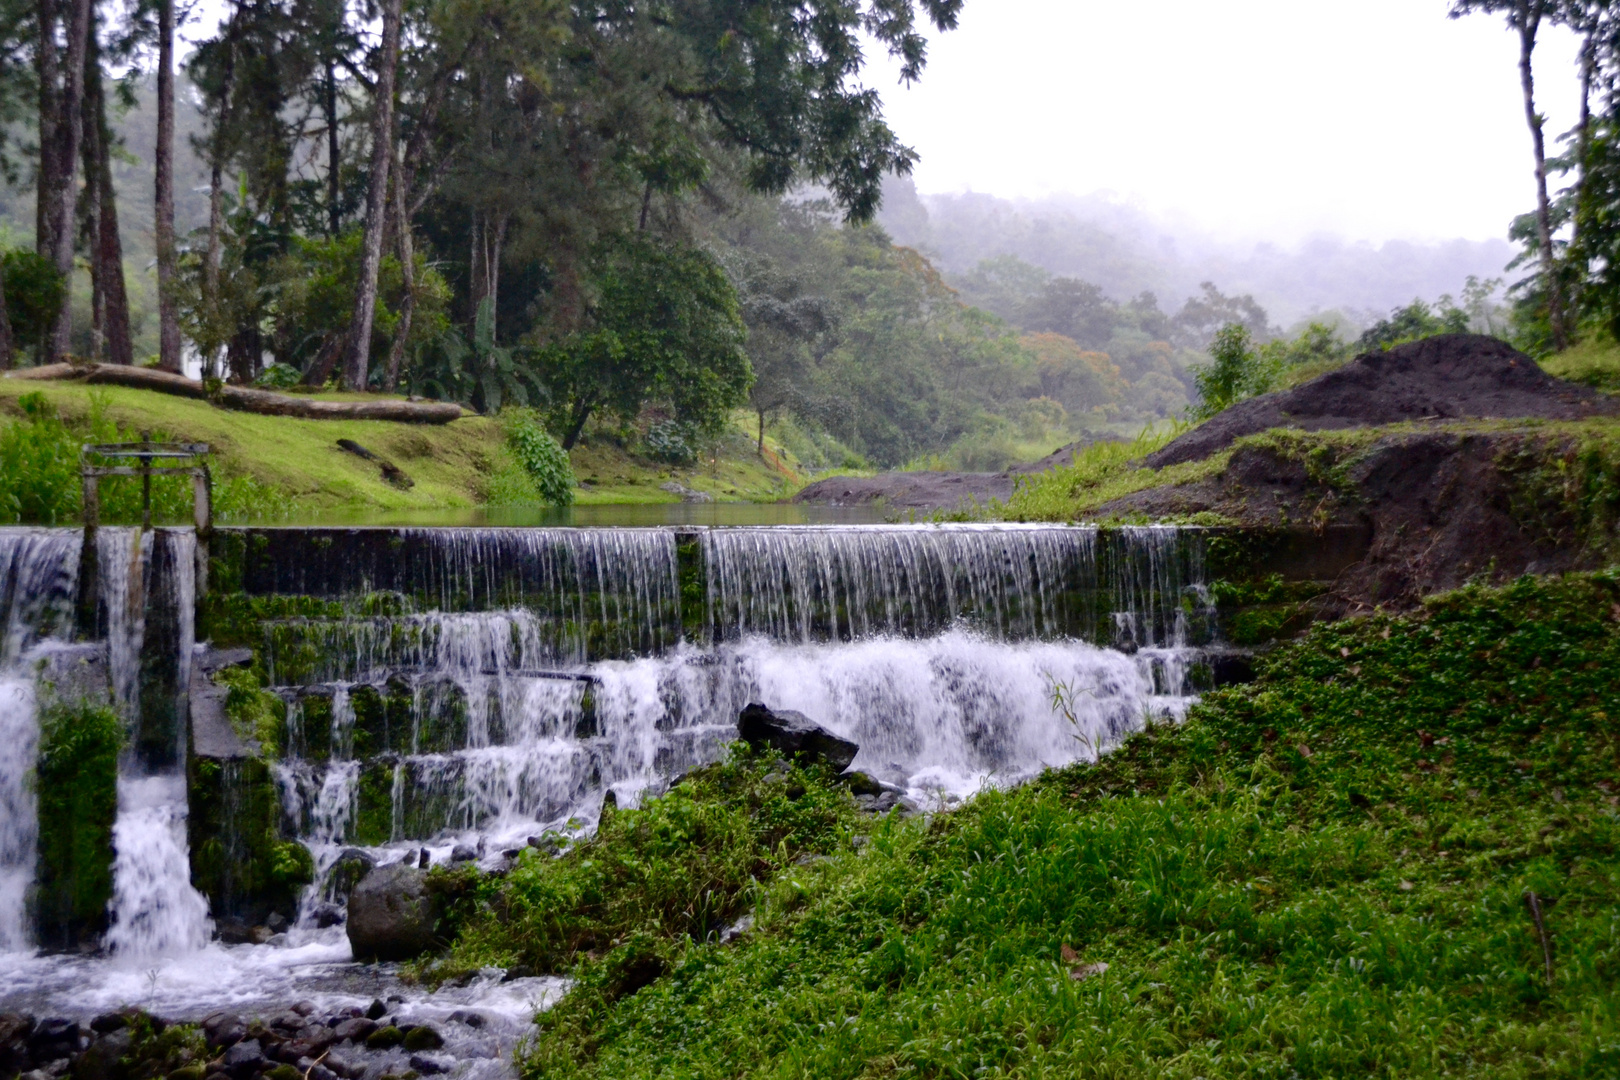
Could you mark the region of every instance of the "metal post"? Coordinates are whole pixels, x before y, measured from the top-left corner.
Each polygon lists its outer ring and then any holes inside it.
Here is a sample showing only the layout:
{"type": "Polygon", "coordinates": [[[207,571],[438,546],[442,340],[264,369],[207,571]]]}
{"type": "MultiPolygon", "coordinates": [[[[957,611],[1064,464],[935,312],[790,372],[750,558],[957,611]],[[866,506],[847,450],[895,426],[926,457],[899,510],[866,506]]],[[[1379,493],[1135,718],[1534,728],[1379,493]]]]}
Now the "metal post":
{"type": "Polygon", "coordinates": [[[196,550],[195,593],[199,600],[207,594],[208,580],[210,539],[212,530],[211,475],[208,464],[204,463],[193,471],[194,503],[194,521],[196,529],[196,550]]]}
{"type": "MultiPolygon", "coordinates": [[[[140,469],[142,480],[142,530],[151,531],[151,460],[148,456],[140,459],[140,469]]],[[[150,430],[141,432],[142,451],[148,451],[152,450],[150,430]]]]}

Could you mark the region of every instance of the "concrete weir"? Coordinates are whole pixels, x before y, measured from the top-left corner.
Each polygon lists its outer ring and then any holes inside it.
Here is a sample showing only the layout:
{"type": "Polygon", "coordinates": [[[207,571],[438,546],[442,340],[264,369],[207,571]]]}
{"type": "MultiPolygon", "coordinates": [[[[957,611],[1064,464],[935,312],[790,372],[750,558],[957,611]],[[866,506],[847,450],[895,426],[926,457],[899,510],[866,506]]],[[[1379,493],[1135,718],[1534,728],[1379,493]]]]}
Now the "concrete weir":
{"type": "MultiPolygon", "coordinates": [[[[329,926],[353,881],[354,852],[396,848],[491,858],[532,836],[590,829],[606,794],[628,807],[685,769],[721,756],[750,700],[801,711],[862,747],[856,764],[921,803],[949,802],[1106,748],[1155,714],[1179,716],[1201,690],[1243,675],[1251,650],[1302,628],[1336,575],[1365,554],[1369,537],[1352,529],[1251,532],[1166,526],[891,525],[647,529],[213,528],[201,558],[191,530],[98,529],[87,546],[78,530],[0,529],[0,624],[6,628],[0,722],[17,745],[38,745],[43,720],[84,705],[115,711],[125,731],[120,788],[109,940],[125,951],[180,947],[213,927],[225,936],[278,914],[296,927],[329,926]],[[182,859],[179,873],[133,875],[130,859],[182,859]],[[167,922],[142,917],[141,904],[163,908],[167,922]]],[[[67,944],[109,931],[97,919],[41,937],[29,914],[37,860],[32,799],[0,763],[0,885],[0,937],[67,944]]]]}

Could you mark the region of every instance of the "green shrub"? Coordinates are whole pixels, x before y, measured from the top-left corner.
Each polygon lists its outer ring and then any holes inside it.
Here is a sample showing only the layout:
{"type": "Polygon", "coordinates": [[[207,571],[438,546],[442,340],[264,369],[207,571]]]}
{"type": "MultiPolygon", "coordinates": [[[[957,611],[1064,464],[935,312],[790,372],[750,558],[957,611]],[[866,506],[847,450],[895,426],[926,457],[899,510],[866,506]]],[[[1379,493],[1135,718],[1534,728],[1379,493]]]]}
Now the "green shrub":
{"type": "Polygon", "coordinates": [[[125,736],[121,719],[108,707],[46,707],[41,717],[41,742],[37,768],[39,839],[38,908],[41,927],[54,939],[65,943],[101,927],[112,891],[112,831],[117,809],[118,760],[125,736]]]}
{"type": "Polygon", "coordinates": [[[63,279],[52,262],[31,249],[13,249],[5,252],[0,262],[0,270],[3,274],[7,313],[16,346],[38,348],[42,345],[60,308],[64,289],[63,279]]]}
{"type": "Polygon", "coordinates": [[[697,459],[697,452],[693,445],[696,436],[690,425],[682,424],[672,420],[659,420],[652,423],[643,439],[647,456],[656,461],[681,466],[692,465],[697,459]]]}
{"type": "Polygon", "coordinates": [[[542,499],[551,505],[566,506],[573,502],[576,480],[567,454],[543,426],[534,412],[528,409],[510,408],[501,413],[510,450],[533,482],[542,499]]]}

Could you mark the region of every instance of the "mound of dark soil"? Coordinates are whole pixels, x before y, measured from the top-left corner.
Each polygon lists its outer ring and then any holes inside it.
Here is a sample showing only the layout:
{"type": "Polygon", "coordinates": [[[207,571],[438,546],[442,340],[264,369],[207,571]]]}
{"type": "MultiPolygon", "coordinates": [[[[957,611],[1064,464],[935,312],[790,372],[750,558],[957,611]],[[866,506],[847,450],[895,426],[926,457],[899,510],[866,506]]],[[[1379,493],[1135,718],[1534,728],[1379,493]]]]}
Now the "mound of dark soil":
{"type": "Polygon", "coordinates": [[[1570,437],[1535,429],[1492,432],[1423,431],[1390,433],[1366,448],[1347,450],[1345,463],[1328,478],[1301,455],[1290,456],[1270,447],[1244,447],[1235,452],[1223,473],[1197,482],[1140,491],[1102,506],[1097,514],[1158,518],[1212,511],[1243,525],[1269,527],[1356,528],[1365,538],[1365,551],[1339,575],[1322,613],[1334,618],[1379,605],[1398,609],[1413,605],[1423,596],[1475,580],[1506,581],[1523,574],[1592,569],[1608,565],[1614,542],[1606,527],[1584,518],[1579,508],[1562,497],[1562,487],[1547,481],[1556,463],[1574,458],[1575,445],[1570,437]]]}
{"type": "Polygon", "coordinates": [[[1344,367],[1290,390],[1264,395],[1235,405],[1146,458],[1146,464],[1154,468],[1208,457],[1243,436],[1279,427],[1319,430],[1381,425],[1406,421],[1487,418],[1575,419],[1620,413],[1620,399],[1545,374],[1532,359],[1499,340],[1481,335],[1455,334],[1432,337],[1384,352],[1363,354],[1344,367]]]}

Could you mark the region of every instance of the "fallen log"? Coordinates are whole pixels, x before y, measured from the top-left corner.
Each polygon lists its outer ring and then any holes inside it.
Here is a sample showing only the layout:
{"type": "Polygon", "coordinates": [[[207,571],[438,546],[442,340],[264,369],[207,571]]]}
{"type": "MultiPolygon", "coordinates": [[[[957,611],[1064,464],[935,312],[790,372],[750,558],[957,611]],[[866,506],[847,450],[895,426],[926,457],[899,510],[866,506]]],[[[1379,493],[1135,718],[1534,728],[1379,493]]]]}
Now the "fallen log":
{"type": "Polygon", "coordinates": [[[8,372],[7,378],[38,380],[82,379],[89,384],[120,385],[210,401],[221,407],[257,414],[311,419],[380,420],[413,423],[446,423],[464,416],[462,408],[455,403],[402,401],[389,399],[365,401],[328,401],[222,384],[211,394],[203,382],[156,369],[104,364],[80,365],[60,363],[8,372]]]}

